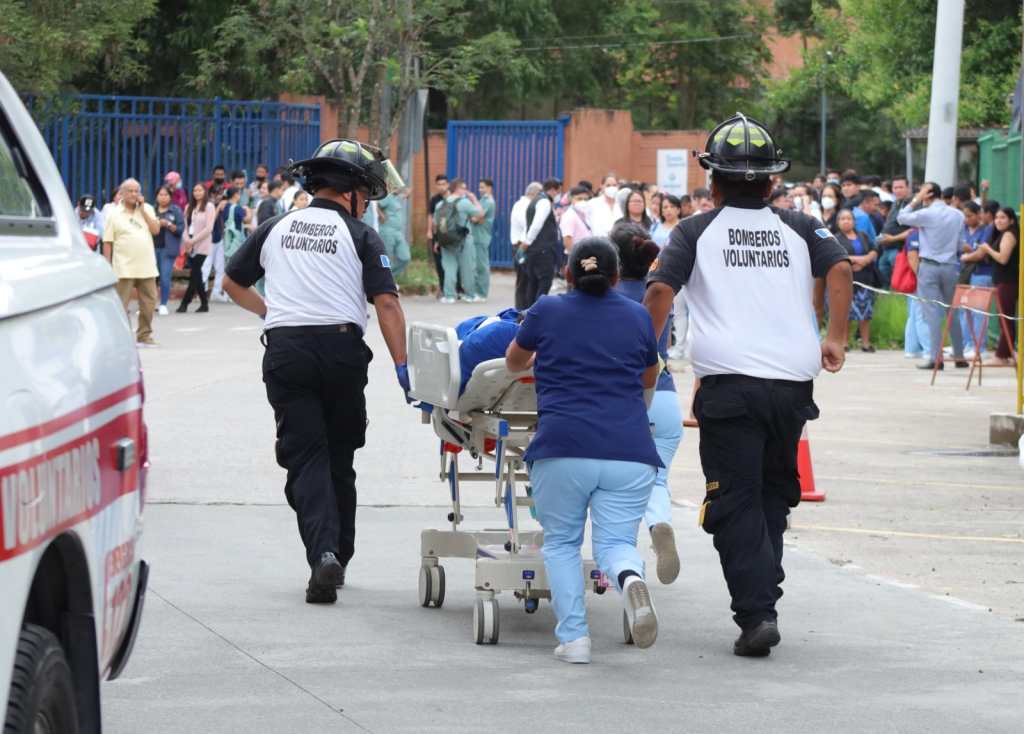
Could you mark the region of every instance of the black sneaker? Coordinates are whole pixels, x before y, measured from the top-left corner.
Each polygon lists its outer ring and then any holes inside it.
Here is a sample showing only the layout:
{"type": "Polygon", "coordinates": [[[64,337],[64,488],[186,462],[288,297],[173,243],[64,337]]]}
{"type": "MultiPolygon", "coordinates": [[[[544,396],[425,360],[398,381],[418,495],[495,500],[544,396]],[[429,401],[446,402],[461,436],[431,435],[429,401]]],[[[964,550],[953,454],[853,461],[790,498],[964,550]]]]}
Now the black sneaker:
{"type": "Polygon", "coordinates": [[[734,644],[734,654],[738,656],[755,657],[764,657],[770,655],[770,648],[779,644],[781,639],[776,622],[766,620],[754,627],[743,631],[734,644]]]}
{"type": "Polygon", "coordinates": [[[209,306],[206,304],[202,304],[196,311],[196,313],[202,313],[209,312],[209,306]]]}
{"type": "Polygon", "coordinates": [[[337,599],[337,586],[344,582],[344,569],[333,552],[324,552],[312,573],[306,592],[306,603],[334,603],[337,599]]]}

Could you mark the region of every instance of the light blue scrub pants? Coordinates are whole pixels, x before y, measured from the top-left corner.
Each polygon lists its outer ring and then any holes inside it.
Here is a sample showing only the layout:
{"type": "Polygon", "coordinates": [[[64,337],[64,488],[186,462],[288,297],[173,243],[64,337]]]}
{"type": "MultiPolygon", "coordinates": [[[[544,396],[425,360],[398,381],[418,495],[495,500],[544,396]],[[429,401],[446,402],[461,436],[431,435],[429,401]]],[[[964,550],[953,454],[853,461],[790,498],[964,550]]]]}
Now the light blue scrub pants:
{"type": "Polygon", "coordinates": [[[621,593],[618,583],[618,575],[627,569],[643,577],[644,565],[636,546],[637,531],[647,505],[656,476],[656,467],[635,462],[580,458],[548,458],[532,462],[530,476],[536,512],[544,531],[543,553],[557,623],[555,633],[559,642],[566,643],[589,635],[585,607],[581,549],[589,506],[592,526],[593,554],[598,567],[621,593]]]}
{"type": "Polygon", "coordinates": [[[908,314],[905,329],[905,353],[909,355],[923,354],[926,358],[931,354],[929,329],[921,302],[914,299],[908,299],[908,314]]]}
{"type": "Polygon", "coordinates": [[[664,467],[657,469],[657,475],[647,507],[644,520],[648,528],[660,523],[671,524],[671,495],[668,485],[669,470],[683,434],[682,419],[677,393],[672,390],[658,390],[655,394],[647,416],[653,428],[653,436],[657,451],[664,467]]]}

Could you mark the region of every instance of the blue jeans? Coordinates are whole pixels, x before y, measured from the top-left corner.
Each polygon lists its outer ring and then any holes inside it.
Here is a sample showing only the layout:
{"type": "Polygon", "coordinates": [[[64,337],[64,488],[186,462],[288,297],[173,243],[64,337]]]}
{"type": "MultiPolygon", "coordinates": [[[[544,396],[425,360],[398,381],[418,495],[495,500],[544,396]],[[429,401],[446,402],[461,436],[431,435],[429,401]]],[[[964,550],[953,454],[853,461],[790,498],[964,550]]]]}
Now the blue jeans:
{"type": "MultiPolygon", "coordinates": [[[[965,349],[975,350],[975,336],[981,348],[979,353],[983,352],[986,346],[989,317],[962,310],[959,315],[961,320],[961,329],[964,336],[965,349]]],[[[993,287],[991,274],[975,274],[970,277],[970,286],[993,287]]]]}
{"type": "Polygon", "coordinates": [[[911,298],[908,301],[908,314],[905,329],[905,353],[909,355],[922,354],[926,355],[930,354],[930,335],[924,315],[924,311],[920,302],[911,298]]]}
{"type": "Polygon", "coordinates": [[[896,258],[900,251],[900,247],[896,247],[883,250],[878,262],[878,267],[883,279],[882,288],[889,288],[896,258]]]}
{"type": "Polygon", "coordinates": [[[160,305],[166,306],[169,300],[174,263],[179,253],[177,248],[165,247],[155,249],[159,274],[160,292],[160,305]]]}
{"type": "Polygon", "coordinates": [[[635,462],[579,458],[549,458],[531,462],[530,475],[536,512],[544,531],[543,554],[551,592],[552,603],[557,619],[555,634],[560,642],[565,643],[589,635],[585,607],[581,549],[589,507],[592,526],[593,553],[597,565],[619,590],[618,575],[627,570],[643,575],[644,565],[636,546],[637,532],[651,493],[656,476],[655,467],[635,462]]]}
{"type": "Polygon", "coordinates": [[[669,470],[683,434],[682,419],[677,393],[670,390],[660,390],[655,393],[647,418],[653,427],[653,435],[657,451],[665,467],[658,468],[656,478],[647,507],[644,520],[648,528],[660,523],[671,523],[671,493],[668,486],[669,470]]]}

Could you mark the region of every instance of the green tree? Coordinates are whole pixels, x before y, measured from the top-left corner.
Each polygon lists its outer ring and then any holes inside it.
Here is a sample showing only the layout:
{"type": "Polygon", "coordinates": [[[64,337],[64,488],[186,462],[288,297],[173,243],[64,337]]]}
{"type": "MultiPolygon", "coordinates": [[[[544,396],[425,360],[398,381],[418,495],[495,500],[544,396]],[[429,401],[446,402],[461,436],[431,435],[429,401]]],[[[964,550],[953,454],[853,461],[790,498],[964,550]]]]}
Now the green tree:
{"type": "MultiPolygon", "coordinates": [[[[807,145],[821,121],[817,102],[823,84],[829,95],[829,161],[887,173],[902,159],[903,131],[928,124],[935,27],[936,0],[905,0],[895,3],[878,0],[840,0],[835,6],[814,0],[812,7],[813,24],[821,39],[804,53],[804,65],[784,81],[769,85],[761,110],[770,123],[778,125],[783,146],[801,153],[802,162],[809,167],[818,156],[817,146],[807,145]]],[[[963,127],[1003,126],[1009,122],[1008,96],[1012,91],[1020,61],[1020,4],[1014,0],[988,0],[969,4],[965,16],[958,124],[963,127]]]]}
{"type": "MultiPolygon", "coordinates": [[[[138,25],[153,14],[157,0],[137,0],[129,4],[116,0],[80,0],[70,3],[65,0],[0,0],[0,69],[20,92],[49,95],[72,87],[75,79],[92,70],[115,85],[128,84],[144,75],[145,67],[142,61],[148,49],[137,33],[138,25]]],[[[95,78],[80,79],[83,86],[89,87],[96,82],[95,78]]]]}

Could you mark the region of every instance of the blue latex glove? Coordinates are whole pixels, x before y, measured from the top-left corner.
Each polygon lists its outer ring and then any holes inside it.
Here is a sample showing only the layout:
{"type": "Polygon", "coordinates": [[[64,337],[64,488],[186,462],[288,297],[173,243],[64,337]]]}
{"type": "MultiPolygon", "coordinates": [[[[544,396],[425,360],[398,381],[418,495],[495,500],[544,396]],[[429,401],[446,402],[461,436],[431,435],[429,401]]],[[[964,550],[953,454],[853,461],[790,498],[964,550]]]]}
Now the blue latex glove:
{"type": "Polygon", "coordinates": [[[409,395],[411,388],[407,364],[403,363],[395,365],[396,374],[401,387],[402,387],[405,399],[408,405],[413,402],[409,395]]]}

